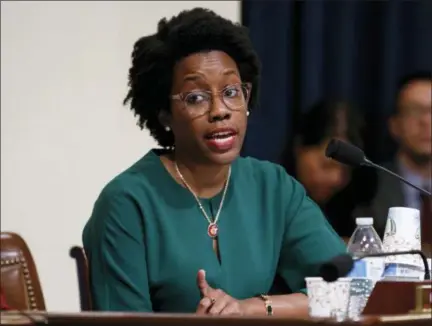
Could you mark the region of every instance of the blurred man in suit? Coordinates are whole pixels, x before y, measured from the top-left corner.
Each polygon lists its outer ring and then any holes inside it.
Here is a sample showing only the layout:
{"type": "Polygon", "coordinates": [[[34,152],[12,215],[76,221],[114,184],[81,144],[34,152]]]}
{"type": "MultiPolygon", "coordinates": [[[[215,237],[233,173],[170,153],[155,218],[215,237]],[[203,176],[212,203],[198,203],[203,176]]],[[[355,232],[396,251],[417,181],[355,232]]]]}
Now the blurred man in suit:
{"type": "MultiPolygon", "coordinates": [[[[431,189],[431,145],[431,116],[432,79],[430,72],[412,74],[404,78],[400,84],[397,95],[395,109],[389,120],[389,129],[390,133],[399,146],[393,161],[383,165],[389,169],[401,175],[412,183],[423,188],[431,189]]],[[[421,209],[421,201],[419,192],[385,173],[379,172],[376,192],[373,199],[368,208],[359,210],[355,216],[365,215],[374,217],[376,231],[383,237],[389,207],[401,206],[421,209]]]]}

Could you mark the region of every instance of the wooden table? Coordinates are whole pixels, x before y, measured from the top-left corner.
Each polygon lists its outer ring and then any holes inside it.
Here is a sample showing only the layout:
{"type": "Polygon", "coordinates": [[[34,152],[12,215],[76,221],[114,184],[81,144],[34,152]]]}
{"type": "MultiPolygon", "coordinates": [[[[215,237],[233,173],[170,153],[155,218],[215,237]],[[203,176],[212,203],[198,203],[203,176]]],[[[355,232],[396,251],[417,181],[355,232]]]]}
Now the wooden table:
{"type": "MultiPolygon", "coordinates": [[[[247,317],[200,317],[190,314],[185,315],[177,314],[153,314],[131,313],[101,313],[97,312],[75,313],[68,313],[26,312],[22,313],[18,312],[1,312],[1,325],[112,325],[120,325],[124,326],[133,325],[177,326],[181,324],[191,326],[272,326],[280,325],[289,326],[301,326],[322,325],[335,326],[336,322],[331,320],[309,319],[290,319],[274,317],[257,317],[253,318],[247,317]]],[[[361,321],[357,322],[350,321],[337,323],[339,325],[369,325],[386,324],[401,326],[431,326],[431,316],[425,315],[401,315],[397,316],[372,316],[363,318],[361,321]]]]}

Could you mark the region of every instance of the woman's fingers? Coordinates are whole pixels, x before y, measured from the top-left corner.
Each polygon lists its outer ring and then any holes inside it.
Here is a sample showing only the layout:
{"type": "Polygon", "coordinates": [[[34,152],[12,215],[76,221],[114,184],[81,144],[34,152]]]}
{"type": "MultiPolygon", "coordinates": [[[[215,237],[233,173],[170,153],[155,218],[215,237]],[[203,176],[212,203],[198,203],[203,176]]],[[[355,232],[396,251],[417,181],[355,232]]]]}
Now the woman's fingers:
{"type": "Polygon", "coordinates": [[[204,299],[201,299],[198,305],[198,307],[196,311],[196,314],[200,315],[204,315],[208,313],[208,309],[212,306],[212,301],[210,298],[206,297],[202,298],[204,299]]]}

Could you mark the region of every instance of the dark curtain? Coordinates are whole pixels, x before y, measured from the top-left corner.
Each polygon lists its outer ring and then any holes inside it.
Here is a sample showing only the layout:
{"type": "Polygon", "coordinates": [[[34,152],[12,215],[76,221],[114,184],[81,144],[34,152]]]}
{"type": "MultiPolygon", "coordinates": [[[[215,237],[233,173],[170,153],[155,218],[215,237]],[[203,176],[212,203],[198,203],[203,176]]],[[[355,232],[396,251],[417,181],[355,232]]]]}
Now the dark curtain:
{"type": "Polygon", "coordinates": [[[242,22],[249,28],[252,41],[262,61],[263,67],[260,105],[251,114],[249,128],[242,154],[281,163],[286,147],[290,146],[293,123],[300,112],[324,97],[348,100],[357,105],[365,115],[368,127],[365,148],[370,158],[379,161],[389,159],[392,153],[385,120],[392,109],[398,80],[405,74],[418,70],[432,70],[432,1],[339,1],[335,0],[307,1],[242,1],[242,22]]]}

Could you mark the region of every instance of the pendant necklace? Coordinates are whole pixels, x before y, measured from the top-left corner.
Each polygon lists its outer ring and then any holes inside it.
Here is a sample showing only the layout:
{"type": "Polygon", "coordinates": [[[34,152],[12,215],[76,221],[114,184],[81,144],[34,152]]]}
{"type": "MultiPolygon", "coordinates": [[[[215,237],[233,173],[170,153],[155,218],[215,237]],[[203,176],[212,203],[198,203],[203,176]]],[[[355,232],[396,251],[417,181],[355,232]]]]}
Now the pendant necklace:
{"type": "Polygon", "coordinates": [[[207,232],[210,237],[214,239],[218,236],[218,231],[219,231],[217,223],[218,222],[223,205],[227,191],[231,173],[231,167],[229,167],[228,175],[225,184],[221,201],[216,215],[213,220],[209,217],[198,197],[191,188],[185,180],[178,167],[177,162],[174,162],[175,168],[178,175],[181,180],[186,187],[191,193],[194,197],[199,207],[209,224],[208,229],[207,227],[207,232]]]}

